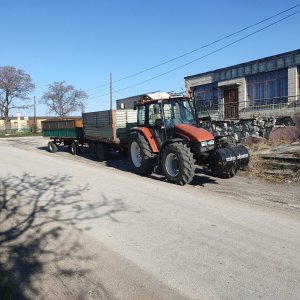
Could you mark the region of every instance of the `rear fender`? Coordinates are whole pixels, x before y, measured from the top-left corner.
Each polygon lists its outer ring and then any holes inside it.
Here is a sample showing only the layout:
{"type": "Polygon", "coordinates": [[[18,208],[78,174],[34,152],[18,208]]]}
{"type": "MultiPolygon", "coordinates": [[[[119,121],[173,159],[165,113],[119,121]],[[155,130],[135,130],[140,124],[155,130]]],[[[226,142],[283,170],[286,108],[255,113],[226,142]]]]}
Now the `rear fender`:
{"type": "Polygon", "coordinates": [[[158,153],[159,151],[158,147],[155,141],[155,138],[149,128],[145,127],[133,127],[131,130],[131,132],[138,132],[142,134],[146,139],[148,142],[153,153],[158,153]]]}

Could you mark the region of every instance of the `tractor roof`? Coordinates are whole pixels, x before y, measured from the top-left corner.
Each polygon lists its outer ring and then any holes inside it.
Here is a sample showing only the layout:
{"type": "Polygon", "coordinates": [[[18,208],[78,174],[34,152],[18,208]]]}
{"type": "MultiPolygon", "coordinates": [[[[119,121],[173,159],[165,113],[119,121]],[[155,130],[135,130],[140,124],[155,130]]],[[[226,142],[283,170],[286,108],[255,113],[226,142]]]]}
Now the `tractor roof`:
{"type": "Polygon", "coordinates": [[[142,99],[136,103],[136,106],[143,105],[146,103],[152,102],[165,101],[169,101],[181,99],[189,99],[189,97],[183,96],[184,95],[165,93],[167,92],[156,92],[158,93],[145,94],[142,99]]]}

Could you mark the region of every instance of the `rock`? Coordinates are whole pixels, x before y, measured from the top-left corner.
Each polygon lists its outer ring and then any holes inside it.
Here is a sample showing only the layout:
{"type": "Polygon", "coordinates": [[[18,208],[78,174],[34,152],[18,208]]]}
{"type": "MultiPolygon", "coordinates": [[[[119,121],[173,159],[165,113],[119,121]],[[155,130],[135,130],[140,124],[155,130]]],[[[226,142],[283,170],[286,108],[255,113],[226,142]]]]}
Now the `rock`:
{"type": "Polygon", "coordinates": [[[293,142],[298,140],[300,136],[300,130],[295,126],[287,126],[285,127],[273,127],[269,135],[269,140],[272,141],[280,141],[285,140],[283,141],[293,142]]]}

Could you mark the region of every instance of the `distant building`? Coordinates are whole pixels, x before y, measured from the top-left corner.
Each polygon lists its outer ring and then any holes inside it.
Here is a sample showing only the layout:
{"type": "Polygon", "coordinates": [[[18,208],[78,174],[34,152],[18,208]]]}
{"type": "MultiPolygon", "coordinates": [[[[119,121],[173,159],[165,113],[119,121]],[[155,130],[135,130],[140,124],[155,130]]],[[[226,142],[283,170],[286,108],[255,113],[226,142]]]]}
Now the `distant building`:
{"type": "MultiPolygon", "coordinates": [[[[34,117],[32,117],[20,116],[20,118],[16,117],[12,117],[10,118],[9,127],[10,130],[32,131],[34,127],[34,121],[35,123],[34,117]]],[[[39,116],[37,117],[36,118],[36,125],[37,131],[41,131],[42,129],[41,122],[48,119],[56,119],[59,117],[55,116],[39,116]]],[[[0,131],[4,131],[5,129],[4,120],[0,118],[0,131]]],[[[81,116],[75,117],[66,117],[69,118],[74,119],[81,118],[81,116]]]]}
{"type": "Polygon", "coordinates": [[[197,100],[203,100],[214,119],[236,119],[249,118],[257,116],[280,115],[290,115],[300,112],[300,49],[288,52],[215,70],[185,77],[187,91],[193,92],[197,100]]]}
{"type": "MultiPolygon", "coordinates": [[[[119,109],[132,109],[134,108],[134,104],[139,101],[142,100],[144,95],[149,93],[142,93],[144,94],[129,97],[116,100],[116,108],[119,109]]],[[[150,93],[155,93],[156,92],[152,92],[150,93]]]]}

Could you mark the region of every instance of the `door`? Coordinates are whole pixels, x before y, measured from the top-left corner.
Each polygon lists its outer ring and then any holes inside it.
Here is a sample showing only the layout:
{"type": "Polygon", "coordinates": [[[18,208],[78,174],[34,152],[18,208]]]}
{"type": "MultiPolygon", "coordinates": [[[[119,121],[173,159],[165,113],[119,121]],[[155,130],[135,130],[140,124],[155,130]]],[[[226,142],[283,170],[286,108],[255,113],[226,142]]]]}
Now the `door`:
{"type": "Polygon", "coordinates": [[[224,118],[238,118],[239,116],[238,110],[239,106],[238,92],[238,88],[231,88],[233,89],[228,89],[224,90],[224,118]]]}

